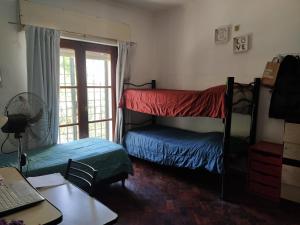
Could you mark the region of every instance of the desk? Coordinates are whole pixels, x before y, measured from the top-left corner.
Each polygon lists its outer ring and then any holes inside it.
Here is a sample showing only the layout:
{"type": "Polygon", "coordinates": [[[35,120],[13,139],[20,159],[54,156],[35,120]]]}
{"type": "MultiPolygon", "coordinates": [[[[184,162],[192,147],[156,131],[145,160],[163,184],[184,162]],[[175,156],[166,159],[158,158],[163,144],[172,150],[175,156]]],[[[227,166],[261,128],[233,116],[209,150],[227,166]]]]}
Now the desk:
{"type": "MultiPolygon", "coordinates": [[[[34,206],[3,217],[3,219],[7,220],[8,221],[16,219],[23,220],[26,225],[53,224],[57,224],[62,221],[62,215],[60,211],[49,202],[45,200],[40,203],[34,206]]],[[[18,171],[17,169],[9,167],[10,168],[0,168],[0,173],[7,182],[10,182],[17,181],[25,179],[18,171]]]]}
{"type": "Polygon", "coordinates": [[[91,197],[80,189],[67,181],[67,183],[62,185],[48,188],[42,188],[38,191],[53,204],[60,209],[63,214],[63,220],[61,224],[66,225],[95,225],[112,224],[116,222],[118,218],[118,215],[97,200],[91,197]]]}
{"type": "MultiPolygon", "coordinates": [[[[66,183],[62,185],[46,188],[41,188],[37,190],[47,199],[35,206],[23,210],[4,217],[2,218],[8,220],[18,219],[23,220],[26,225],[36,225],[45,224],[50,225],[59,223],[62,225],[97,225],[112,224],[116,222],[118,218],[117,214],[101,203],[97,200],[89,196],[88,194],[66,180],[66,183]],[[61,219],[63,214],[63,220],[61,219]]],[[[8,181],[23,179],[25,178],[14,168],[0,168],[0,174],[8,181]]]]}

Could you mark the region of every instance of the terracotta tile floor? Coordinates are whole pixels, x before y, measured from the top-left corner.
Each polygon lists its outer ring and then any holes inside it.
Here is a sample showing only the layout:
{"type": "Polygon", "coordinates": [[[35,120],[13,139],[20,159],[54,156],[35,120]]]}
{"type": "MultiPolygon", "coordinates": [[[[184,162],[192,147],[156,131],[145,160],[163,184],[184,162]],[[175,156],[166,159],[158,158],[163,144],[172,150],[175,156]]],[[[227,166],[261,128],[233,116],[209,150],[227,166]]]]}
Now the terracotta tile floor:
{"type": "Polygon", "coordinates": [[[231,195],[232,197],[230,202],[225,202],[219,199],[218,183],[219,178],[201,171],[196,172],[188,170],[164,167],[136,159],[133,159],[134,170],[135,174],[126,181],[126,189],[122,188],[120,182],[104,188],[97,193],[97,198],[113,210],[118,213],[119,219],[117,224],[124,225],[192,225],[197,224],[201,225],[210,224],[230,225],[237,224],[241,225],[260,224],[278,224],[282,225],[287,224],[300,224],[300,207],[281,207],[275,204],[249,195],[244,192],[242,188],[236,188],[231,195]]]}

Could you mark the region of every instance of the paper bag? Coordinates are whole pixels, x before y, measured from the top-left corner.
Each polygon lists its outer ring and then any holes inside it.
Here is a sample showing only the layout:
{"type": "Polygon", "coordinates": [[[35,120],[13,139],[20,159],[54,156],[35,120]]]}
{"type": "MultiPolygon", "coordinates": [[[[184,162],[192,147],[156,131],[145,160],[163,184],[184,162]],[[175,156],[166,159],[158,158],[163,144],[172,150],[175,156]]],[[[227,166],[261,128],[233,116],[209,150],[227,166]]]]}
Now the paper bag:
{"type": "Polygon", "coordinates": [[[280,65],[279,59],[275,57],[271,62],[267,62],[262,78],[262,84],[268,87],[273,87],[275,83],[277,76],[280,65]]]}

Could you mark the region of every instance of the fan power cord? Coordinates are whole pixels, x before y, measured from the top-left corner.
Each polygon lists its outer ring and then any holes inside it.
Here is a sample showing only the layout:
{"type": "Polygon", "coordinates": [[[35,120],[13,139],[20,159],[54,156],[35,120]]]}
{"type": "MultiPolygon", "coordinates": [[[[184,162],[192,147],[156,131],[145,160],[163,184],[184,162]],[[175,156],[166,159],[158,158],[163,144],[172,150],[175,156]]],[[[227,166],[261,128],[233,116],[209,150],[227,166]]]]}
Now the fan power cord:
{"type": "Polygon", "coordinates": [[[8,139],[10,134],[8,133],[4,141],[2,142],[1,147],[1,153],[6,154],[11,154],[15,152],[18,152],[16,151],[8,152],[4,152],[3,149],[4,145],[8,139]]]}

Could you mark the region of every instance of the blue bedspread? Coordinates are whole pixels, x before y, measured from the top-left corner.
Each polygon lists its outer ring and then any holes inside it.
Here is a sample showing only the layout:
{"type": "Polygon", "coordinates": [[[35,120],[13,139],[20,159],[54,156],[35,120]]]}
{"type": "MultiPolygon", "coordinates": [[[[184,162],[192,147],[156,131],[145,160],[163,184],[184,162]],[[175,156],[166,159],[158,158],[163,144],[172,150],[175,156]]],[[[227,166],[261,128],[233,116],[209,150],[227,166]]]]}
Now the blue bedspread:
{"type": "Polygon", "coordinates": [[[169,127],[154,125],[144,127],[135,129],[128,131],[124,139],[124,146],[130,155],[164,165],[194,169],[200,168],[204,168],[209,171],[217,173],[223,173],[223,146],[222,142],[223,138],[223,133],[219,132],[199,133],[169,127]]]}
{"type": "MultiPolygon", "coordinates": [[[[132,165],[127,153],[121,145],[105,140],[97,138],[86,138],[79,140],[64,144],[59,144],[49,147],[32,150],[27,152],[29,163],[23,168],[25,172],[28,168],[28,176],[37,176],[57,172],[64,173],[69,158],[87,163],[98,170],[97,180],[102,180],[123,173],[132,174],[132,165]]],[[[17,155],[16,153],[8,155],[4,154],[0,155],[0,167],[8,166],[17,167],[17,155]]]]}

